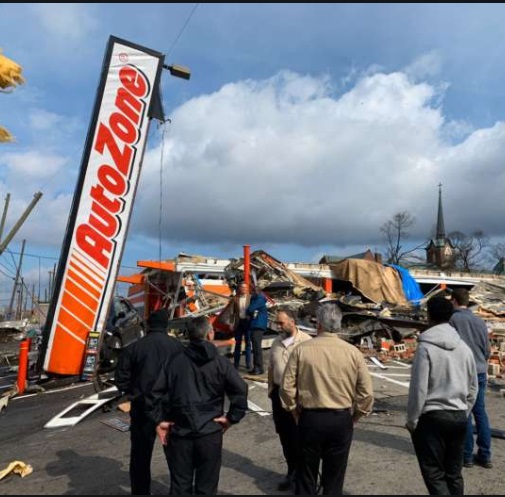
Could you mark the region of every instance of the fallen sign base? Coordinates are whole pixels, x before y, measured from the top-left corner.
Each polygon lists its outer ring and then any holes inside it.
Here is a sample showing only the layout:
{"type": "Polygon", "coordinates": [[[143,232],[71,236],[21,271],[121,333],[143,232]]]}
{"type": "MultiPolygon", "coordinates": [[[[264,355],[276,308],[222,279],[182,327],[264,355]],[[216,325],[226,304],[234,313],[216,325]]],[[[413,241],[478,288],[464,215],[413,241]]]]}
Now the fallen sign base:
{"type": "Polygon", "coordinates": [[[76,402],[58,414],[45,424],[43,428],[54,428],[74,426],[97,409],[114,399],[120,397],[120,393],[115,386],[114,386],[76,402]]]}

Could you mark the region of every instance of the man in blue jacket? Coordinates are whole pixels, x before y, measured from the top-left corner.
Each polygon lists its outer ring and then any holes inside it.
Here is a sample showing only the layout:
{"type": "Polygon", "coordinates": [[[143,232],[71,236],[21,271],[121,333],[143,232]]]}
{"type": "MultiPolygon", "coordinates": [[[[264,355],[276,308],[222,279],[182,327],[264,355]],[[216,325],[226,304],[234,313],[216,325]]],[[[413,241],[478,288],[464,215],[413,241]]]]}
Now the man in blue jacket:
{"type": "Polygon", "coordinates": [[[256,287],[252,296],[247,310],[247,314],[250,319],[250,325],[249,323],[253,355],[253,369],[248,373],[252,375],[262,375],[264,372],[263,362],[262,341],[263,335],[268,325],[267,300],[259,287],[256,287]]]}
{"type": "Polygon", "coordinates": [[[468,420],[464,454],[464,467],[471,467],[474,463],[486,468],[492,468],[491,455],[491,430],[485,404],[485,397],[487,381],[488,360],[490,356],[490,342],[486,323],[468,308],[469,300],[468,289],[458,288],[452,292],[452,299],[455,309],[450,321],[451,325],[455,327],[461,337],[473,352],[477,368],[478,382],[478,392],[476,401],[468,420]],[[475,420],[477,435],[477,453],[473,456],[474,442],[474,437],[472,421],[472,416],[475,420]]]}

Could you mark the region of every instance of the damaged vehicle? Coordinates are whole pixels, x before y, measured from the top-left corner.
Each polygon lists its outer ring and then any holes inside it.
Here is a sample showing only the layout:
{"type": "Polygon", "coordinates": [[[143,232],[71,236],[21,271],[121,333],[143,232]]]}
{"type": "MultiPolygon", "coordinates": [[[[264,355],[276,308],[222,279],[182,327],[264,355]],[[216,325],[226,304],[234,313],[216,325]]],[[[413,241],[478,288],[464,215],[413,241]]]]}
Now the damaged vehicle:
{"type": "Polygon", "coordinates": [[[99,367],[101,372],[110,372],[116,367],[120,352],[125,347],[141,338],[145,335],[145,325],[143,320],[133,305],[127,298],[119,296],[114,296],[112,300],[104,331],[103,340],[100,350],[100,356],[99,367]]]}

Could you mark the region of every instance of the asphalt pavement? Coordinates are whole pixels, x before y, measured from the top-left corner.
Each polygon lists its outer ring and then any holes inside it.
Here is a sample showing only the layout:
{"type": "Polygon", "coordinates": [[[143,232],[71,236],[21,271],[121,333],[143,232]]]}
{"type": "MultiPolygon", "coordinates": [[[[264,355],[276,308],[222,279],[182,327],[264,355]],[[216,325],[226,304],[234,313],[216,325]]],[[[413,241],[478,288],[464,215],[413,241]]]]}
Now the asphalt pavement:
{"type": "MultiPolygon", "coordinates": [[[[109,411],[98,410],[72,428],[45,429],[44,424],[75,401],[94,393],[91,385],[78,383],[64,389],[13,399],[0,415],[0,470],[17,459],[33,466],[33,473],[23,478],[13,474],[0,481],[0,495],[125,495],[130,493],[128,470],[129,452],[129,435],[104,423],[119,420],[127,422],[129,417],[114,406],[109,411]]],[[[390,362],[386,371],[370,364],[376,398],[375,412],[356,426],[344,488],[345,493],[351,495],[413,495],[426,494],[408,432],[404,429],[406,405],[410,368],[408,364],[390,362]]],[[[267,495],[288,493],[275,490],[285,471],[281,448],[273,424],[264,378],[248,379],[249,388],[250,411],[241,423],[231,428],[225,436],[219,493],[223,495],[267,495]]],[[[493,438],[493,469],[475,467],[464,470],[466,493],[474,495],[502,495],[505,463],[505,440],[493,438]]],[[[168,494],[169,488],[169,475],[162,449],[158,441],[153,454],[152,470],[153,480],[152,491],[154,495],[168,494]]],[[[505,430],[505,399],[499,391],[501,385],[497,385],[487,393],[488,410],[493,428],[505,430]]]]}

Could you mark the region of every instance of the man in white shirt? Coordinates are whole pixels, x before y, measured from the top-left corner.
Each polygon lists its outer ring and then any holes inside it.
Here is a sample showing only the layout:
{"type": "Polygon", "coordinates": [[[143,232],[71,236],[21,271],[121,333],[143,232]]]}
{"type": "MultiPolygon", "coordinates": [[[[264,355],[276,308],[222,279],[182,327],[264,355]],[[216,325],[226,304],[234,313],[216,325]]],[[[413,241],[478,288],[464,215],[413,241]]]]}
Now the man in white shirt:
{"type": "Polygon", "coordinates": [[[294,475],[298,459],[298,430],[293,416],[282,407],[279,394],[279,390],[285,368],[292,350],[300,343],[311,338],[308,334],[301,331],[296,327],[295,314],[291,309],[279,310],[276,317],[276,323],[280,331],[279,335],[274,341],[270,350],[270,357],[268,373],[268,392],[272,402],[272,410],[275,427],[280,439],[287,465],[287,475],[284,480],[279,483],[278,490],[288,490],[294,480],[294,475]]]}

